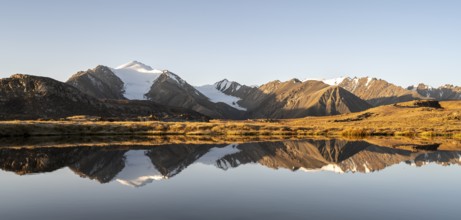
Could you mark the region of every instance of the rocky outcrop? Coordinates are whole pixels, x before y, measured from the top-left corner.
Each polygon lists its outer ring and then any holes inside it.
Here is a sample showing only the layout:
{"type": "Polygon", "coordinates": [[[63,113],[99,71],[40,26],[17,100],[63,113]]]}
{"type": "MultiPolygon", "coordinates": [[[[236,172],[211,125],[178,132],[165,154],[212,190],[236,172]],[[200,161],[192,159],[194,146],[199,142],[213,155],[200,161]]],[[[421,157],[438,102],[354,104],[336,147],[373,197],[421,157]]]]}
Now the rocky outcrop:
{"type": "Polygon", "coordinates": [[[214,84],[215,88],[227,95],[228,95],[236,97],[243,99],[249,95],[257,90],[257,88],[244,85],[238,83],[234,81],[230,81],[226,79],[224,79],[214,84]]]}
{"type": "Polygon", "coordinates": [[[435,100],[417,100],[419,101],[414,101],[413,104],[415,107],[423,107],[438,108],[436,109],[442,108],[439,102],[435,100]]]}
{"type": "Polygon", "coordinates": [[[81,91],[87,94],[96,98],[103,99],[125,99],[124,95],[124,82],[113,73],[110,68],[100,65],[95,68],[85,71],[81,71],[77,73],[70,77],[66,83],[75,87],[81,91]]]}

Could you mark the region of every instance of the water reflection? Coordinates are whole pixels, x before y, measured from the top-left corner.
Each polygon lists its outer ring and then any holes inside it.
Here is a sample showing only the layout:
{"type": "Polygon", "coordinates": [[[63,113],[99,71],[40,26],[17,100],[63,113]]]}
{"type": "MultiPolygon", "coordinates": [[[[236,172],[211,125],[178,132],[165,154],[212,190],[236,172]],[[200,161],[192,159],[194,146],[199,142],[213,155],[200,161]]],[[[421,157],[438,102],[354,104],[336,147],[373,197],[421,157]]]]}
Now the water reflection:
{"type": "Polygon", "coordinates": [[[224,170],[233,169],[245,164],[257,164],[272,169],[285,169],[308,172],[327,171],[338,173],[368,173],[382,170],[395,164],[404,163],[414,166],[422,166],[432,162],[442,165],[461,165],[461,150],[457,149],[457,143],[453,146],[446,149],[438,149],[441,145],[436,143],[416,144],[402,144],[379,140],[368,141],[364,140],[321,140],[309,139],[297,141],[290,140],[271,142],[261,142],[237,144],[172,144],[157,146],[116,146],[94,147],[83,146],[63,147],[13,148],[5,147],[0,149],[0,169],[21,175],[50,172],[66,167],[70,168],[73,172],[81,177],[104,183],[115,181],[128,186],[139,187],[155,181],[173,178],[193,164],[201,164],[215,167],[224,170]]]}

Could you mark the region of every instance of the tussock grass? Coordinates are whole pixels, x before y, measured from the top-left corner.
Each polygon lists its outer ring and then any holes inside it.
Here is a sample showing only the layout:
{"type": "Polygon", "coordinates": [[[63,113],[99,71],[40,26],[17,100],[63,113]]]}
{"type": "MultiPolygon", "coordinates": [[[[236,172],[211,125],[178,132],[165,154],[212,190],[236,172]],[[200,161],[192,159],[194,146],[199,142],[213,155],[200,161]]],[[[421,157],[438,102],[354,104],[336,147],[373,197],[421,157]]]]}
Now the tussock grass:
{"type": "Polygon", "coordinates": [[[461,120],[453,115],[458,116],[461,109],[461,101],[440,102],[444,110],[428,110],[424,108],[403,108],[390,105],[376,108],[363,112],[335,116],[319,117],[310,117],[299,119],[271,121],[267,122],[263,120],[229,121],[213,120],[209,122],[162,122],[158,121],[134,122],[68,121],[0,121],[0,136],[47,136],[70,135],[156,135],[160,136],[171,135],[206,136],[293,136],[297,137],[312,136],[337,136],[354,137],[377,136],[396,136],[413,137],[417,136],[424,137],[449,136],[461,139],[461,120]],[[364,113],[371,116],[358,120],[346,120],[350,118],[356,118],[364,113]]]}

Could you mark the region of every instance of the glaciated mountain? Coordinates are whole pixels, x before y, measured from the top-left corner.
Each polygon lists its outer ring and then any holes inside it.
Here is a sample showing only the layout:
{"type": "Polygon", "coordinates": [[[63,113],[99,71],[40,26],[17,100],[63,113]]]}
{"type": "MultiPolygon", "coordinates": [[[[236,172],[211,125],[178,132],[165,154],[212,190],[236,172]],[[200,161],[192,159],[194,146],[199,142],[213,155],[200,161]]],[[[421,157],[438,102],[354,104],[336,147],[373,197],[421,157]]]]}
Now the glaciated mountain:
{"type": "Polygon", "coordinates": [[[167,70],[158,70],[137,61],[132,61],[116,68],[111,68],[99,66],[94,69],[77,73],[66,82],[87,94],[100,99],[108,99],[149,100],[164,106],[168,106],[189,109],[214,118],[222,118],[239,119],[244,118],[244,108],[236,104],[237,98],[227,95],[216,89],[204,87],[200,87],[203,92],[207,92],[207,96],[189,84],[179,76],[167,70]]]}
{"type": "Polygon", "coordinates": [[[355,77],[353,78],[347,77],[342,79],[340,78],[333,81],[326,81],[339,86],[345,89],[369,103],[374,106],[385,105],[414,100],[422,99],[424,98],[415,92],[410,91],[381,79],[366,77],[359,78],[355,77]]]}
{"type": "Polygon", "coordinates": [[[263,85],[258,88],[253,90],[238,103],[248,109],[248,116],[255,118],[296,118],[308,116],[320,116],[341,114],[366,110],[372,106],[344,89],[337,86],[331,86],[319,81],[315,81],[311,80],[303,82],[297,79],[293,79],[285,82],[273,81],[263,85]]]}
{"type": "Polygon", "coordinates": [[[93,69],[90,69],[86,71],[81,71],[71,76],[67,82],[65,82],[77,88],[87,94],[100,99],[119,99],[142,100],[146,99],[145,95],[150,89],[155,80],[163,73],[163,71],[154,69],[151,67],[136,61],[132,61],[115,68],[111,68],[100,65],[93,69]]]}
{"type": "Polygon", "coordinates": [[[461,98],[461,87],[447,84],[448,85],[441,86],[437,88],[432,87],[421,83],[421,84],[410,86],[406,89],[416,92],[422,96],[427,98],[431,98],[439,101],[448,100],[460,100],[461,98]]]}

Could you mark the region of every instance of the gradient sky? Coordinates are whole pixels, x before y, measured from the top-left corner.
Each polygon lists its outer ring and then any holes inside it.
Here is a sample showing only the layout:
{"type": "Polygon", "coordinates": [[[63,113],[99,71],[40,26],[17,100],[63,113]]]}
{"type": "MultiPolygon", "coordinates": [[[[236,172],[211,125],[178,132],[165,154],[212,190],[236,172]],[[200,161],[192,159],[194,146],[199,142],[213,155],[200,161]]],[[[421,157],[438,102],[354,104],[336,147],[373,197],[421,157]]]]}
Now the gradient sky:
{"type": "Polygon", "coordinates": [[[82,0],[68,1],[56,0],[0,1],[0,77],[6,77],[14,73],[22,73],[47,76],[63,81],[77,71],[92,68],[99,64],[115,67],[131,60],[137,60],[158,69],[167,69],[176,73],[193,85],[209,84],[225,78],[250,85],[259,84],[276,79],[285,80],[293,78],[329,78],[341,76],[374,76],[404,86],[421,82],[436,86],[448,83],[461,86],[461,1],[387,0],[339,1],[329,0],[308,1],[284,0],[216,0],[152,1],[82,0]]]}

